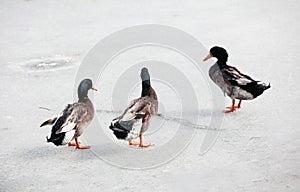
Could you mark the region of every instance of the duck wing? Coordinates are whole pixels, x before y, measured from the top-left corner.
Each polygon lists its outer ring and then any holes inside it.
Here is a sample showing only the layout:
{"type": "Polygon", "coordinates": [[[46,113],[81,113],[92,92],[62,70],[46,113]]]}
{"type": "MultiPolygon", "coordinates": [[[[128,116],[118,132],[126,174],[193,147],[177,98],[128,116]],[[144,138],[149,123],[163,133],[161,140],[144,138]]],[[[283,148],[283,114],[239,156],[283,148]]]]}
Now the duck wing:
{"type": "Polygon", "coordinates": [[[231,66],[227,66],[222,69],[222,74],[224,78],[225,79],[229,81],[232,85],[246,85],[250,83],[257,83],[257,81],[256,81],[249,76],[242,73],[236,68],[231,66]]]}
{"type": "Polygon", "coordinates": [[[72,112],[72,106],[73,106],[72,104],[68,104],[64,109],[60,116],[52,118],[53,119],[49,119],[42,123],[40,126],[41,127],[48,125],[53,125],[55,123],[54,127],[55,126],[57,126],[61,127],[61,126],[65,121],[66,117],[69,116],[70,112],[71,110],[72,112]]]}
{"type": "Polygon", "coordinates": [[[61,125],[60,129],[57,130],[56,133],[57,134],[65,132],[68,132],[74,129],[76,129],[77,125],[85,118],[88,113],[85,103],[75,103],[70,106],[67,106],[63,112],[63,116],[65,117],[64,123],[61,125]]]}
{"type": "Polygon", "coordinates": [[[137,99],[132,100],[129,105],[125,110],[123,114],[120,116],[114,119],[114,120],[118,119],[124,121],[129,121],[136,118],[138,114],[145,114],[148,109],[149,111],[150,105],[151,107],[151,102],[149,97],[147,95],[146,97],[142,97],[137,99]]]}
{"type": "Polygon", "coordinates": [[[247,100],[255,98],[263,93],[263,92],[271,87],[270,84],[268,85],[259,81],[257,81],[253,79],[249,76],[242,73],[234,67],[228,66],[222,69],[222,74],[227,81],[234,87],[232,91],[233,91],[234,98],[240,99],[247,100]]]}
{"type": "Polygon", "coordinates": [[[150,99],[147,95],[146,97],[142,97],[131,101],[128,107],[127,107],[122,115],[114,119],[113,120],[109,128],[113,131],[115,136],[119,139],[131,140],[139,136],[140,133],[142,128],[144,119],[146,115],[146,114],[150,114],[150,108],[151,104],[150,99]]]}

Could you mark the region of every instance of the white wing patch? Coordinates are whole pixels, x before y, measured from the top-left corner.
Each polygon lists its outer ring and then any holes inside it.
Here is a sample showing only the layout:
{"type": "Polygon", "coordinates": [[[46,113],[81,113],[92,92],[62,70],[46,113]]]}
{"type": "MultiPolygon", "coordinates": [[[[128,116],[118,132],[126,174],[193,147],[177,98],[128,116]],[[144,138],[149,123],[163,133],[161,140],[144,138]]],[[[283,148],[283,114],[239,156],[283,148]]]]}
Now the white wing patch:
{"type": "Polygon", "coordinates": [[[242,77],[238,79],[236,79],[236,80],[239,85],[245,85],[252,82],[252,81],[243,77],[242,77]]]}
{"type": "Polygon", "coordinates": [[[242,74],[238,71],[233,68],[230,68],[225,70],[229,72],[227,73],[229,73],[233,76],[233,80],[234,80],[240,85],[245,85],[252,82],[253,81],[249,79],[242,74]]]}
{"type": "Polygon", "coordinates": [[[64,132],[68,132],[72,130],[76,127],[77,123],[71,122],[65,122],[68,124],[64,124],[61,129],[56,132],[56,134],[58,134],[64,132]]]}

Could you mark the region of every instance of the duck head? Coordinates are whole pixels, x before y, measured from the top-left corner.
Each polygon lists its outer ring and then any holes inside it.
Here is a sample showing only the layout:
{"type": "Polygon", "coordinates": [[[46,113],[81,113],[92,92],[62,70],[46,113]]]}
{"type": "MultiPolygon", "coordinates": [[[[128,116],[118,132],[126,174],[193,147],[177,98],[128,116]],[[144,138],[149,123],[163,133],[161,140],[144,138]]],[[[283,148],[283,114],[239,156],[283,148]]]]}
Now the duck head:
{"type": "Polygon", "coordinates": [[[147,67],[146,69],[145,67],[141,69],[141,76],[140,74],[142,81],[150,81],[150,77],[147,67]]]}
{"type": "Polygon", "coordinates": [[[146,69],[145,67],[141,69],[141,74],[140,74],[142,81],[142,92],[141,96],[143,97],[146,96],[150,96],[150,88],[151,86],[150,77],[147,67],[146,69]]]}
{"type": "Polygon", "coordinates": [[[78,95],[79,101],[83,101],[87,98],[89,97],[87,95],[89,90],[91,89],[95,91],[99,91],[97,89],[93,87],[93,85],[92,80],[88,79],[85,79],[81,81],[78,87],[78,95]]]}
{"type": "Polygon", "coordinates": [[[211,48],[208,55],[202,60],[205,61],[206,61],[211,58],[214,57],[218,59],[217,63],[221,65],[225,65],[227,61],[228,57],[228,53],[227,52],[224,48],[216,46],[215,46],[211,48]]]}

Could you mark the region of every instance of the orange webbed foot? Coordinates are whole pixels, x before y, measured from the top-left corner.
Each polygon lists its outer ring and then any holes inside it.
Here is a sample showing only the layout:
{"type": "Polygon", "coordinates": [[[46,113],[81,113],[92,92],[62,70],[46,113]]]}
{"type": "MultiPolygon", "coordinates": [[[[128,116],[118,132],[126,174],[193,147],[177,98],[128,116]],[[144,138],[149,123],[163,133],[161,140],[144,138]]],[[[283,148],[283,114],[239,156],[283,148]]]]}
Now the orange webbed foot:
{"type": "Polygon", "coordinates": [[[241,104],[242,100],[241,99],[236,107],[235,104],[235,99],[232,99],[232,106],[226,107],[228,110],[225,110],[224,113],[228,113],[233,112],[237,109],[241,108],[241,104]]]}
{"type": "Polygon", "coordinates": [[[77,146],[76,143],[69,142],[68,145],[69,146],[77,146]]]}
{"type": "Polygon", "coordinates": [[[238,106],[229,106],[231,107],[226,107],[227,109],[231,109],[233,107],[236,111],[236,109],[240,109],[242,107],[238,106]]]}
{"type": "Polygon", "coordinates": [[[91,147],[89,146],[78,146],[80,145],[76,146],[76,149],[89,149],[91,147]]]}
{"type": "Polygon", "coordinates": [[[138,142],[130,140],[129,143],[129,145],[138,146],[140,145],[140,142],[138,142]]]}
{"type": "Polygon", "coordinates": [[[154,146],[154,144],[150,143],[148,144],[140,144],[139,147],[144,148],[151,147],[149,146],[154,146]]]}
{"type": "Polygon", "coordinates": [[[149,144],[145,144],[140,142],[133,141],[129,141],[129,145],[138,146],[142,148],[146,148],[155,145],[150,143],[149,144]]]}
{"type": "Polygon", "coordinates": [[[139,139],[140,137],[140,141],[138,142],[133,141],[131,140],[129,141],[129,145],[131,145],[138,146],[142,148],[146,148],[155,145],[150,143],[149,144],[145,144],[143,143],[142,134],[140,134],[139,139]]]}
{"type": "Polygon", "coordinates": [[[224,110],[224,113],[230,113],[235,111],[237,109],[233,106],[227,107],[228,109],[229,110],[224,110]]]}
{"type": "MultiPolygon", "coordinates": [[[[80,146],[78,140],[78,138],[75,138],[75,143],[76,149],[88,149],[91,147],[89,146],[80,146]]],[[[69,145],[70,147],[70,145],[73,146],[72,144],[74,144],[70,142],[69,145]]]]}

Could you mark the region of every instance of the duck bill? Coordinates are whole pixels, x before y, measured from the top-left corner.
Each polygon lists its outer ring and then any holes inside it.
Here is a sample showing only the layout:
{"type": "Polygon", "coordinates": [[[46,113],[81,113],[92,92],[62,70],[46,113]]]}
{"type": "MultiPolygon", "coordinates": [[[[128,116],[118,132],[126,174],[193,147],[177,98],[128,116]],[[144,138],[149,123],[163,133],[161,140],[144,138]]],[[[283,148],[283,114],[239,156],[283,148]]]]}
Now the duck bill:
{"type": "Polygon", "coordinates": [[[94,87],[90,88],[95,91],[98,91],[98,89],[94,87]]]}
{"type": "Polygon", "coordinates": [[[206,61],[212,57],[211,53],[210,53],[202,60],[205,61],[206,61]]]}

